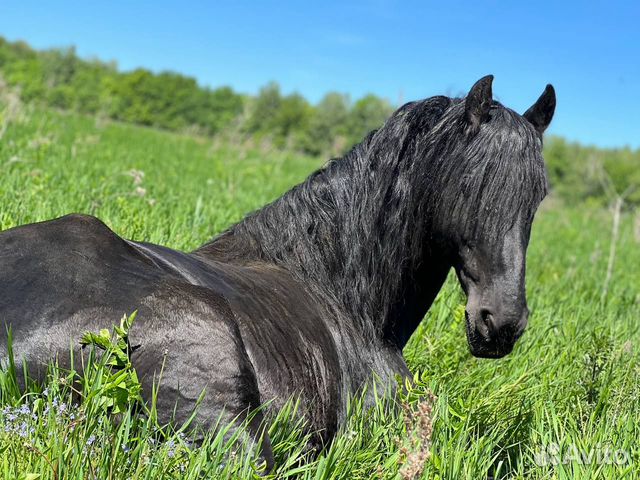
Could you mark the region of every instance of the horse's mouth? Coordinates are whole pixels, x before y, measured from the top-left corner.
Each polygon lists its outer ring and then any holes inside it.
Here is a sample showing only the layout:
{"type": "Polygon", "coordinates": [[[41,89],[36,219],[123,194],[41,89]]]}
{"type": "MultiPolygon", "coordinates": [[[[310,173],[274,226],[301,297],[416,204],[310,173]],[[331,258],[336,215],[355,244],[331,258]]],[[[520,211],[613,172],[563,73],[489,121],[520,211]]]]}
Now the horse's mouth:
{"type": "Polygon", "coordinates": [[[511,343],[498,342],[481,336],[478,332],[473,329],[467,312],[465,312],[465,320],[466,334],[470,352],[475,358],[492,359],[497,359],[502,358],[512,352],[515,342],[511,343]]]}

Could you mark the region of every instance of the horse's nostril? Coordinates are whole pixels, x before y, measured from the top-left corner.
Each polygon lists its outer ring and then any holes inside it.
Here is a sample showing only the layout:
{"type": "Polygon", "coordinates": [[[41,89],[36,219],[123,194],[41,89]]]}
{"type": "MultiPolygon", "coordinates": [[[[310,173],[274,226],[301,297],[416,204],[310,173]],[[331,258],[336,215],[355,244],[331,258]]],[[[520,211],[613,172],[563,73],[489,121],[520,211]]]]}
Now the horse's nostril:
{"type": "Polygon", "coordinates": [[[489,335],[493,335],[496,329],[494,319],[492,312],[489,309],[483,308],[480,311],[480,317],[482,322],[486,327],[489,335]]]}

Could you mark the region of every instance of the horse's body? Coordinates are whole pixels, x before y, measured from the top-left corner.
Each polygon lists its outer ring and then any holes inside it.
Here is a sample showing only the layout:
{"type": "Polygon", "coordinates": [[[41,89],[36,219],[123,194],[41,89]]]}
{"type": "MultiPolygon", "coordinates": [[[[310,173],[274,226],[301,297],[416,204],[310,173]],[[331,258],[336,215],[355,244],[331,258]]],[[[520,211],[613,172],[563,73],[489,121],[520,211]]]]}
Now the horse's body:
{"type": "MultiPolygon", "coordinates": [[[[183,253],[159,246],[123,240],[93,216],[73,215],[0,233],[0,322],[12,327],[16,359],[26,358],[33,375],[42,375],[46,363],[56,356],[63,365],[83,332],[104,328],[124,314],[139,310],[130,334],[133,363],[141,378],[146,398],[150,396],[153,379],[164,365],[157,407],[162,419],[167,419],[177,401],[176,421],[187,419],[203,389],[207,392],[198,414],[199,423],[209,424],[222,414],[232,418],[271,400],[274,409],[293,396],[300,396],[302,411],[318,442],[331,438],[345,416],[346,398],[363,386],[375,374],[383,381],[408,372],[401,350],[426,312],[453,265],[469,298],[467,332],[472,352],[479,356],[501,356],[509,352],[527,322],[524,295],[524,254],[534,210],[544,194],[544,175],[539,149],[539,137],[551,118],[553,107],[548,90],[523,118],[491,101],[490,82],[486,77],[473,88],[466,101],[437,97],[401,108],[379,132],[370,136],[343,159],[336,160],[272,204],[250,216],[195,252],[183,253]],[[474,143],[482,139],[483,127],[496,144],[483,155],[495,163],[503,155],[526,156],[507,176],[496,187],[486,183],[478,192],[472,174],[487,175],[494,171],[489,165],[461,166],[458,177],[443,169],[464,150],[473,161],[474,143]],[[497,206],[484,225],[477,222],[477,214],[499,195],[508,195],[511,203],[497,206]],[[461,188],[448,200],[440,190],[459,182],[461,188]],[[438,142],[449,129],[456,129],[458,137],[438,142]],[[475,205],[461,213],[466,197],[475,205]],[[492,121],[500,136],[488,129],[492,121]]],[[[0,332],[0,359],[6,356],[4,327],[0,332]]],[[[263,454],[271,462],[269,439],[264,438],[263,454]]],[[[260,413],[250,427],[259,434],[260,413]]]]}
{"type": "MultiPolygon", "coordinates": [[[[222,262],[197,252],[189,254],[154,245],[127,241],[119,237],[98,219],[83,215],[69,215],[58,219],[9,230],[0,235],[0,258],[2,262],[0,300],[0,318],[13,328],[15,356],[28,358],[37,377],[50,358],[67,355],[72,342],[88,330],[95,331],[113,323],[125,313],[139,310],[131,332],[133,364],[141,375],[158,374],[157,366],[165,364],[162,389],[177,395],[160,395],[159,412],[171,412],[175,401],[180,400],[179,419],[187,418],[203,388],[230,395],[224,402],[231,418],[247,408],[260,406],[260,398],[273,400],[276,407],[294,395],[301,395],[301,407],[314,431],[322,432],[324,437],[332,435],[344,410],[344,393],[352,392],[375,372],[381,375],[406,372],[400,351],[358,337],[355,330],[331,321],[331,316],[322,302],[284,269],[256,258],[222,262]],[[243,398],[234,409],[234,397],[243,398]]],[[[215,418],[220,410],[217,399],[213,408],[207,401],[199,410],[200,418],[215,418]]],[[[150,390],[152,378],[142,378],[142,384],[150,390]]]]}

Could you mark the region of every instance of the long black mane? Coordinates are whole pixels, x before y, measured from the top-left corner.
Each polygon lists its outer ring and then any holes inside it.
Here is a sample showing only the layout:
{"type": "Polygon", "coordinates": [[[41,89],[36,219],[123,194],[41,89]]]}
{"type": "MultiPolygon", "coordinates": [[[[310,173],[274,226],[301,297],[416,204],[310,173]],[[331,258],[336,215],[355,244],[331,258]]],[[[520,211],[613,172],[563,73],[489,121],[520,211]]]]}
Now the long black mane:
{"type": "Polygon", "coordinates": [[[337,309],[353,319],[360,330],[371,337],[395,323],[407,290],[419,269],[428,269],[429,250],[438,244],[440,251],[453,242],[453,235],[470,237],[478,229],[496,238],[509,229],[523,212],[531,218],[546,192],[546,178],[540,150],[540,137],[528,121],[495,101],[491,107],[489,120],[472,133],[464,119],[464,100],[438,96],[423,101],[408,103],[397,110],[380,129],[371,133],[343,157],[335,159],[277,200],[252,214],[197,251],[229,260],[232,255],[246,260],[248,251],[261,259],[280,265],[331,301],[337,309]],[[486,222],[488,209],[499,222],[486,222]]]}

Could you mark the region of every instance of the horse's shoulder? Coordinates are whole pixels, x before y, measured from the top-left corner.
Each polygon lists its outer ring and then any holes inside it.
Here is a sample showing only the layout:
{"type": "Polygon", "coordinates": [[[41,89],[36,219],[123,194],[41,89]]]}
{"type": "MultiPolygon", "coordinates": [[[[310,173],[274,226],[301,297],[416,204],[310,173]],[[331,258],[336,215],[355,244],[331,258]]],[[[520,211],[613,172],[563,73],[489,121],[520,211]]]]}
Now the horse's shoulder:
{"type": "Polygon", "coordinates": [[[171,280],[161,282],[153,292],[140,300],[138,317],[132,331],[132,340],[143,345],[147,358],[155,358],[154,350],[167,350],[173,352],[170,357],[180,356],[189,361],[194,369],[199,364],[205,370],[222,367],[222,363],[227,364],[226,371],[233,371],[238,368],[250,375],[255,375],[247,354],[241,333],[234,313],[225,297],[207,288],[171,280]]]}

